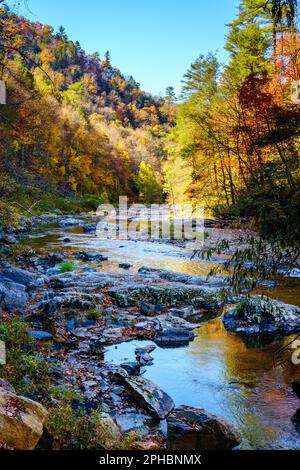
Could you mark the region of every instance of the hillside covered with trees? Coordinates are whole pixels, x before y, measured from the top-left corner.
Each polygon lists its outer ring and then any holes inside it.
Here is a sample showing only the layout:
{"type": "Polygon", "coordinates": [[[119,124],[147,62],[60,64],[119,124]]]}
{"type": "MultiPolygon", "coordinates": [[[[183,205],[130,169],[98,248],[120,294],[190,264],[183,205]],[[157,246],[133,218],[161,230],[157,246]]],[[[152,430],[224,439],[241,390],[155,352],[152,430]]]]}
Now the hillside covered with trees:
{"type": "Polygon", "coordinates": [[[165,156],[164,139],[174,120],[174,108],[170,98],[157,99],[141,90],[139,84],[131,77],[126,77],[116,68],[112,66],[109,51],[102,60],[97,53],[90,55],[86,54],[79,44],[69,40],[63,26],[56,33],[51,26],[32,22],[12,12],[0,1],[0,80],[6,84],[7,105],[0,105],[0,122],[1,130],[0,143],[1,163],[0,204],[4,207],[7,202],[22,201],[27,207],[41,199],[40,208],[47,208],[45,190],[49,197],[96,196],[95,201],[118,201],[118,194],[126,194],[133,200],[160,201],[163,196],[161,170],[161,163],[165,156]]]}

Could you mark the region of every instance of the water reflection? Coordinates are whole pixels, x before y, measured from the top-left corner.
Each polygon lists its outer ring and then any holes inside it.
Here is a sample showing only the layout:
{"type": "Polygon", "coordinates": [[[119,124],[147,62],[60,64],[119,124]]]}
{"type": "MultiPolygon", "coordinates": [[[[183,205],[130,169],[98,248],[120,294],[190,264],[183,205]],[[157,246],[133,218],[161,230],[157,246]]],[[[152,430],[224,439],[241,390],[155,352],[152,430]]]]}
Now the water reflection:
{"type": "Polygon", "coordinates": [[[125,261],[131,264],[133,270],[137,270],[143,266],[172,270],[179,272],[202,275],[207,275],[211,268],[216,265],[216,261],[208,262],[204,260],[195,259],[191,259],[193,249],[186,249],[169,244],[154,242],[119,240],[103,240],[99,239],[93,234],[89,234],[83,233],[82,227],[74,227],[67,229],[62,229],[58,227],[49,229],[33,235],[23,242],[29,247],[35,249],[41,249],[47,251],[64,251],[66,256],[71,255],[72,251],[84,250],[101,252],[109,258],[108,262],[95,264],[94,267],[101,271],[118,271],[120,263],[125,261]],[[68,243],[62,242],[66,236],[72,240],[68,243]]]}
{"type": "MultiPolygon", "coordinates": [[[[205,324],[197,331],[198,335],[190,346],[171,350],[158,348],[153,352],[154,366],[148,367],[145,376],[157,383],[171,395],[177,405],[185,404],[200,407],[229,419],[241,431],[243,438],[242,449],[300,449],[300,437],[292,421],[292,417],[299,406],[299,401],[290,390],[292,380],[299,375],[299,369],[291,363],[281,366],[274,367],[273,354],[279,343],[263,350],[249,350],[240,338],[225,331],[219,318],[205,324]]],[[[142,342],[135,341],[109,348],[105,358],[119,364],[125,359],[134,359],[134,348],[142,342]]]]}
{"type": "MultiPolygon", "coordinates": [[[[207,275],[218,261],[225,261],[218,255],[209,262],[205,260],[197,259],[191,259],[192,251],[170,244],[166,244],[154,242],[117,240],[100,240],[93,234],[89,234],[83,233],[82,227],[63,228],[55,227],[45,227],[24,241],[25,246],[35,249],[41,249],[47,251],[65,251],[67,258],[73,251],[80,250],[99,251],[109,258],[107,262],[103,263],[95,263],[93,267],[101,271],[120,271],[119,264],[125,261],[132,264],[132,270],[137,270],[143,266],[171,270],[183,273],[198,275],[207,275]],[[62,242],[66,236],[70,238],[71,242],[67,243],[62,242]]],[[[278,286],[274,288],[263,288],[256,291],[256,293],[262,293],[294,305],[300,306],[300,278],[280,280],[278,286]]]]}

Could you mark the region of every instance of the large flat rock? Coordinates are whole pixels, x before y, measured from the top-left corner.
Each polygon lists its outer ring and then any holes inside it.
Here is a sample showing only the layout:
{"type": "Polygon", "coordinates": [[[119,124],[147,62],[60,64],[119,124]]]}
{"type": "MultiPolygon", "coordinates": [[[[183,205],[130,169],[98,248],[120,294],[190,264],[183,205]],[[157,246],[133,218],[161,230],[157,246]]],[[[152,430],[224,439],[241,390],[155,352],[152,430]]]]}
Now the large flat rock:
{"type": "Polygon", "coordinates": [[[119,369],[113,373],[114,380],[124,386],[127,392],[138,405],[143,408],[152,416],[160,420],[164,420],[169,414],[175,406],[173,401],[169,395],[162,390],[155,384],[153,382],[142,377],[133,376],[129,376],[127,372],[123,369],[119,369]]]}
{"type": "Polygon", "coordinates": [[[168,431],[168,435],[167,439],[168,445],[168,449],[175,450],[228,450],[232,449],[241,443],[241,438],[239,433],[235,430],[231,424],[216,416],[204,410],[187,406],[180,406],[173,411],[167,419],[168,431]]]}

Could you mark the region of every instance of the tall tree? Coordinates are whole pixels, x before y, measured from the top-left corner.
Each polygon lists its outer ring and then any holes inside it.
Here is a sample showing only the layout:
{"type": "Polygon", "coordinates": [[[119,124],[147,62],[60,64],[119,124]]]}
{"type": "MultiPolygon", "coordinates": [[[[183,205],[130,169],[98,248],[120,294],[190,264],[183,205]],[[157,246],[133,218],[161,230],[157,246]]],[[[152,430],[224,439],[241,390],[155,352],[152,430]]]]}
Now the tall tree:
{"type": "Polygon", "coordinates": [[[216,89],[217,85],[217,81],[219,73],[219,66],[218,61],[215,54],[210,52],[205,56],[201,54],[191,65],[189,69],[185,74],[182,82],[183,84],[182,90],[183,96],[187,98],[189,96],[196,92],[200,92],[204,94],[212,96],[216,89]]]}
{"type": "Polygon", "coordinates": [[[270,4],[275,26],[276,25],[280,24],[284,21],[286,21],[288,27],[292,27],[294,25],[298,4],[298,0],[267,0],[266,7],[270,4]]]}

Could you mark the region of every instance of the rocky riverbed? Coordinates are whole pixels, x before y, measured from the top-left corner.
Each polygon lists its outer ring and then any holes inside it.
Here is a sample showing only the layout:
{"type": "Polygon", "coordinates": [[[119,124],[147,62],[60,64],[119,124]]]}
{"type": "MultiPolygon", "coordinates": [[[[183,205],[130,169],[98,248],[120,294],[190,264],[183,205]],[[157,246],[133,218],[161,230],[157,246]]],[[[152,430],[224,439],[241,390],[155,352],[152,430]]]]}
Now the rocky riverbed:
{"type": "MultiPolygon", "coordinates": [[[[224,293],[229,287],[224,276],[206,278],[211,263],[190,259],[190,250],[175,244],[142,241],[98,240],[95,235],[96,221],[91,217],[73,217],[61,218],[45,216],[33,221],[40,224],[37,230],[29,225],[15,233],[1,235],[3,255],[9,256],[14,246],[22,247],[14,258],[2,258],[0,270],[0,301],[3,317],[10,315],[22,318],[28,326],[27,334],[39,344],[51,343],[45,360],[50,364],[51,381],[58,386],[67,386],[85,397],[81,407],[84,413],[99,408],[105,427],[118,436],[134,430],[140,437],[135,444],[140,448],[200,449],[263,448],[300,448],[300,439],[294,417],[300,404],[292,389],[292,381],[300,377],[299,369],[290,362],[273,366],[276,350],[289,342],[291,333],[299,332],[299,308],[271,304],[270,311],[256,296],[256,301],[245,306],[239,298],[229,298],[227,309],[233,311],[222,318],[224,293]]],[[[34,448],[46,427],[46,411],[43,407],[37,423],[19,418],[17,412],[21,397],[11,390],[15,397],[8,396],[8,385],[0,382],[0,412],[5,418],[6,434],[2,444],[17,448],[34,448]],[[26,444],[22,440],[29,428],[35,437],[26,444]],[[18,429],[20,439],[14,444],[10,436],[14,435],[15,425],[18,429]]],[[[235,246],[238,233],[227,228],[207,227],[209,234],[206,238],[228,237],[235,246]]],[[[40,395],[34,393],[26,398],[31,404],[39,401],[40,395]]]]}

